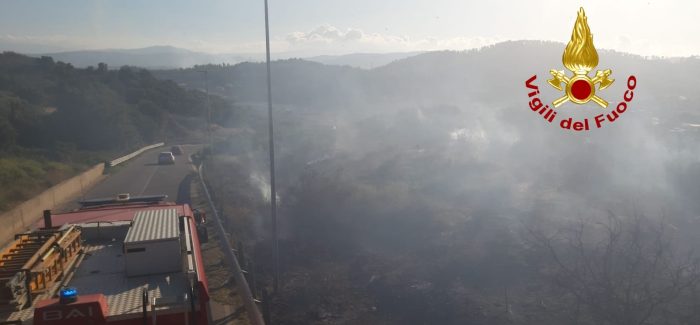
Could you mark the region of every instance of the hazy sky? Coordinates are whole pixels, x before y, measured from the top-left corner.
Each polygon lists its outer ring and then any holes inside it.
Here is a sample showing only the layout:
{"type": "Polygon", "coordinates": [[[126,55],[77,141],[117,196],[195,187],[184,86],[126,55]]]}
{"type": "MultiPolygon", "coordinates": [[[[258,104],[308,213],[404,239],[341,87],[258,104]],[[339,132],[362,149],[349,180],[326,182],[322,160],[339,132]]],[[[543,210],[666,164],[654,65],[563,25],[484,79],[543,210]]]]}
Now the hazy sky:
{"type": "MultiPolygon", "coordinates": [[[[293,52],[307,55],[361,52],[382,52],[472,48],[504,40],[539,39],[565,42],[569,39],[579,6],[584,6],[597,48],[605,48],[645,55],[684,56],[700,54],[700,1],[685,0],[659,1],[610,0],[594,1],[549,0],[543,1],[370,0],[270,0],[271,34],[274,52],[293,52]]],[[[193,1],[167,0],[121,1],[91,0],[0,0],[0,50],[13,50],[23,52],[41,52],[78,49],[133,48],[155,45],[168,45],[206,52],[234,52],[257,53],[264,51],[263,0],[193,1]]]]}

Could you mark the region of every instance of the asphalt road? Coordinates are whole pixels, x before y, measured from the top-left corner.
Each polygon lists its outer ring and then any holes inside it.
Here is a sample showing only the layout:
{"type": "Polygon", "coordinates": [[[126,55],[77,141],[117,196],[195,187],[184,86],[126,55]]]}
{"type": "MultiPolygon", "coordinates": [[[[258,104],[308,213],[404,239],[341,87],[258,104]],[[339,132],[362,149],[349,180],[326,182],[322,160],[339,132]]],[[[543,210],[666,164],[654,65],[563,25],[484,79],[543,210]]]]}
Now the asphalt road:
{"type": "MultiPolygon", "coordinates": [[[[132,196],[147,195],[159,195],[164,194],[168,196],[167,201],[179,203],[190,203],[190,185],[194,170],[193,166],[188,157],[200,149],[200,145],[182,145],[183,153],[175,156],[175,165],[157,165],[158,154],[162,151],[169,151],[170,147],[163,147],[150,150],[116,168],[101,182],[85,193],[83,199],[109,198],[121,193],[128,193],[132,196]]],[[[226,324],[230,322],[229,317],[234,311],[231,306],[223,305],[211,300],[210,305],[210,318],[213,324],[226,324]]],[[[65,208],[69,210],[78,207],[77,203],[73,203],[65,208]]]]}
{"type": "Polygon", "coordinates": [[[181,187],[190,185],[186,178],[193,171],[191,163],[187,157],[199,149],[198,145],[182,145],[183,155],[175,155],[175,165],[157,165],[157,157],[160,151],[169,151],[170,147],[157,148],[144,153],[123,165],[117,166],[115,171],[109,175],[106,179],[95,186],[84,195],[84,199],[105,198],[115,197],[121,193],[128,193],[132,196],[147,195],[157,195],[164,194],[168,196],[167,200],[179,203],[188,203],[189,197],[182,196],[185,191],[181,187]]]}

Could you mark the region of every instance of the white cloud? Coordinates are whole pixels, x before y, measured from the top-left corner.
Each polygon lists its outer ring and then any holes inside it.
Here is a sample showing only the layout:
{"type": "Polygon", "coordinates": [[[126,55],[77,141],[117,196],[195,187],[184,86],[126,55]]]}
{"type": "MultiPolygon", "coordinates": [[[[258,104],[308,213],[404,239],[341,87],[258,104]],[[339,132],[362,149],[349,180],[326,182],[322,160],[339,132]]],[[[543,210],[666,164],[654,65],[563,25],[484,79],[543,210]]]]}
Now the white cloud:
{"type": "Polygon", "coordinates": [[[21,52],[22,53],[36,53],[56,51],[66,50],[81,43],[82,40],[78,40],[64,35],[46,35],[40,36],[30,35],[0,34],[0,51],[5,51],[5,50],[21,52]]]}
{"type": "Polygon", "coordinates": [[[0,40],[16,41],[29,42],[36,42],[40,41],[45,42],[52,42],[61,41],[66,39],[66,37],[62,35],[46,36],[40,37],[34,36],[18,35],[8,34],[0,35],[0,40]]]}
{"type": "Polygon", "coordinates": [[[359,30],[350,28],[345,31],[343,31],[331,25],[326,24],[315,28],[308,32],[294,32],[287,35],[286,40],[293,44],[297,44],[311,42],[322,42],[329,43],[341,41],[353,41],[362,40],[364,36],[363,32],[359,30]]]}
{"type": "Polygon", "coordinates": [[[395,35],[376,33],[367,33],[359,29],[351,28],[344,30],[328,24],[324,24],[306,32],[299,31],[288,34],[285,39],[289,46],[288,50],[307,50],[314,49],[324,52],[347,51],[351,46],[354,52],[365,51],[375,52],[398,51],[420,51],[449,49],[454,50],[461,50],[481,47],[493,44],[504,40],[499,38],[479,37],[457,37],[440,39],[436,38],[421,38],[413,39],[408,36],[395,35]]]}

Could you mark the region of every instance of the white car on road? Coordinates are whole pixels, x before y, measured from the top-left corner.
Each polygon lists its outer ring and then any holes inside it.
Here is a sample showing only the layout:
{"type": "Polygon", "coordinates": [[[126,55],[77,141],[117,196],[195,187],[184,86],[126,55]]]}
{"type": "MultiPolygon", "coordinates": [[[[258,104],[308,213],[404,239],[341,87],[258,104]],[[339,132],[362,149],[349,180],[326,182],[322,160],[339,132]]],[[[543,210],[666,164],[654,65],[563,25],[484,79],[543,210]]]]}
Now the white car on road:
{"type": "Polygon", "coordinates": [[[158,157],[158,163],[159,165],[168,164],[174,164],[175,162],[175,158],[172,152],[161,152],[158,157]]]}

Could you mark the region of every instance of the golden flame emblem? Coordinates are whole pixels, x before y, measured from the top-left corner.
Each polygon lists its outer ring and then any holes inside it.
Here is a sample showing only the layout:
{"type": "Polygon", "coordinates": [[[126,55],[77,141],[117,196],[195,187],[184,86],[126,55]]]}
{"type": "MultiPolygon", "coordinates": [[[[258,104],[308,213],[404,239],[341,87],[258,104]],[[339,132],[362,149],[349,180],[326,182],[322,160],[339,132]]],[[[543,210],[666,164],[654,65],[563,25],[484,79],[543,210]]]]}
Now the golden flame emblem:
{"type": "Polygon", "coordinates": [[[608,102],[596,95],[596,85],[599,85],[598,90],[602,90],[610,86],[615,80],[609,78],[612,72],[609,68],[602,71],[598,70],[593,78],[588,77],[588,73],[598,65],[598,54],[593,44],[593,37],[587,22],[587,18],[583,8],[580,8],[572,33],[571,39],[565,49],[562,58],[563,63],[566,68],[575,74],[572,77],[568,77],[563,70],[558,71],[553,68],[550,72],[553,78],[547,82],[555,88],[566,93],[564,96],[554,101],[552,106],[557,107],[568,101],[578,104],[584,104],[591,100],[598,104],[604,108],[608,106],[608,102]],[[561,87],[563,83],[565,87],[561,87]]]}

